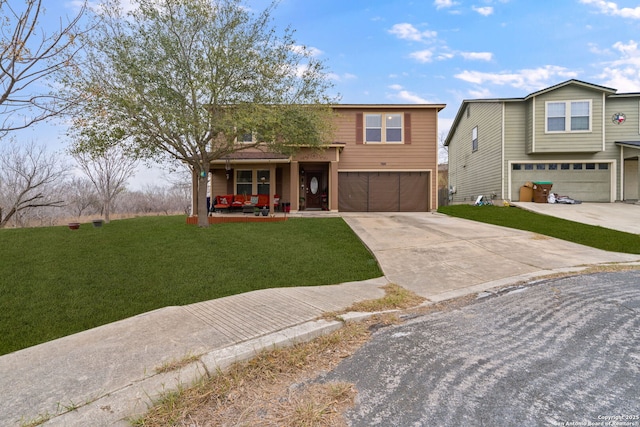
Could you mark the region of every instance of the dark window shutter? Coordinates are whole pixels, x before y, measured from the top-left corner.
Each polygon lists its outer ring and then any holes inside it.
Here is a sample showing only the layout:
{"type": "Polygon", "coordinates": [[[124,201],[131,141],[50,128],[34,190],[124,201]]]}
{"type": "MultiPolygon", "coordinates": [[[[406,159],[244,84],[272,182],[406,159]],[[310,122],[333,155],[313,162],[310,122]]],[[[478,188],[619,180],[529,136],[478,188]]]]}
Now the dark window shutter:
{"type": "Polygon", "coordinates": [[[361,113],[356,113],[356,144],[363,144],[363,114],[361,113]]]}
{"type": "Polygon", "coordinates": [[[409,113],[405,113],[404,116],[404,143],[407,144],[411,144],[411,114],[409,113]]]}

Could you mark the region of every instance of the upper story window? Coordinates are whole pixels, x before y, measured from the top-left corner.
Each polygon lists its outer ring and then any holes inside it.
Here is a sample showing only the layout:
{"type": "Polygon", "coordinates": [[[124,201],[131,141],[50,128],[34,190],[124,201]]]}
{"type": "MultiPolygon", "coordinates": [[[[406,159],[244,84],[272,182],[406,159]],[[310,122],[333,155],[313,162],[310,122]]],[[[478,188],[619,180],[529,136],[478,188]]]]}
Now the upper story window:
{"type": "Polygon", "coordinates": [[[572,101],[550,102],[546,102],[546,132],[583,132],[591,130],[591,100],[582,100],[578,101],[572,101]]]}
{"type": "Polygon", "coordinates": [[[237,140],[238,143],[246,144],[250,144],[258,142],[258,135],[254,132],[249,132],[242,134],[238,135],[237,140]]]}
{"type": "Polygon", "coordinates": [[[240,135],[238,138],[238,142],[243,143],[249,143],[253,142],[253,134],[251,133],[247,133],[240,135]]]}
{"type": "Polygon", "coordinates": [[[399,113],[393,113],[389,114],[364,114],[365,128],[365,143],[394,143],[399,144],[403,143],[403,115],[399,113]]]}
{"type": "Polygon", "coordinates": [[[478,149],[478,128],[477,126],[472,129],[472,151],[477,151],[478,149]]]}

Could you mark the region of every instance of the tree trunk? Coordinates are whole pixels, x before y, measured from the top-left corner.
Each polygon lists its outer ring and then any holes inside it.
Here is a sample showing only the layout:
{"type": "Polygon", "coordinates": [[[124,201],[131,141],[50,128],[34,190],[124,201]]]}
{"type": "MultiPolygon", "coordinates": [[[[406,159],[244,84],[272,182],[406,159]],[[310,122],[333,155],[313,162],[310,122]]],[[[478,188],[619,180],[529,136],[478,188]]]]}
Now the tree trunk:
{"type": "Polygon", "coordinates": [[[110,222],[110,201],[108,200],[106,200],[104,204],[104,212],[105,222],[108,223],[110,222]]]}
{"type": "Polygon", "coordinates": [[[209,227],[208,218],[207,203],[207,199],[208,171],[208,167],[205,167],[203,171],[205,173],[200,173],[197,180],[198,186],[198,202],[197,206],[198,222],[198,227],[209,227]]]}

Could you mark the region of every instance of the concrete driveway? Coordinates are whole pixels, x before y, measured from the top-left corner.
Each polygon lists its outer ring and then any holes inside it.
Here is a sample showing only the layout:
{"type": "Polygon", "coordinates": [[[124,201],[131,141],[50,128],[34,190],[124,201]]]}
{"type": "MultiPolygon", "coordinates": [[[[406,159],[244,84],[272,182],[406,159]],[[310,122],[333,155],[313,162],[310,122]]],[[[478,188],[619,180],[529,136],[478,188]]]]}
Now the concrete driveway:
{"type": "Polygon", "coordinates": [[[530,280],[557,272],[582,270],[587,265],[615,263],[630,263],[640,261],[640,256],[608,252],[529,232],[460,219],[436,213],[343,213],[342,216],[375,255],[389,281],[400,285],[432,301],[440,301],[516,282],[530,280]]]}
{"type": "Polygon", "coordinates": [[[572,205],[568,204],[556,204],[525,202],[514,202],[512,205],[538,213],[583,223],[617,230],[636,234],[640,234],[640,205],[623,203],[584,203],[572,205]]]}

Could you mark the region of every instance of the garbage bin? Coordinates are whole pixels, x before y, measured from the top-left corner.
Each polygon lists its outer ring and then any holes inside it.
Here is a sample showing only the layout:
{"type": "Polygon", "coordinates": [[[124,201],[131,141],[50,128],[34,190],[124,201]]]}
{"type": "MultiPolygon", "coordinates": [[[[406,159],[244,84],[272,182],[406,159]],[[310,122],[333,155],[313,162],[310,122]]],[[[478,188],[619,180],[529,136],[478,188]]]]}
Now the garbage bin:
{"type": "Polygon", "coordinates": [[[552,182],[542,181],[533,182],[533,201],[537,203],[547,203],[549,194],[551,191],[552,186],[552,182]]]}

